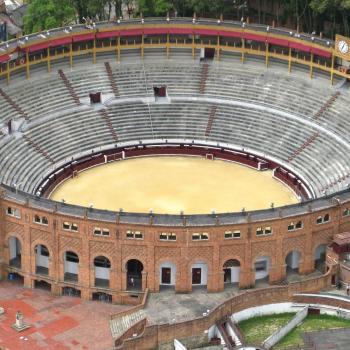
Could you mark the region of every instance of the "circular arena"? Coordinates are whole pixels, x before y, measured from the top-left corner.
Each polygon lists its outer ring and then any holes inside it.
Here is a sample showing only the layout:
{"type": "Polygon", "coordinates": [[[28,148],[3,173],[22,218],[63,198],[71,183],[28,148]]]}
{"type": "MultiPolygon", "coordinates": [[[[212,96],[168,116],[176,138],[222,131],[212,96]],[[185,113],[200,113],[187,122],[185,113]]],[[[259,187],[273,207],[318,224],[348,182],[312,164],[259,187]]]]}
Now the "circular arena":
{"type": "Polygon", "coordinates": [[[205,20],[148,20],[98,24],[92,28],[76,26],[33,35],[0,45],[0,113],[1,239],[4,272],[16,275],[29,288],[43,283],[55,294],[75,294],[87,299],[105,298],[116,303],[134,303],[142,299],[143,292],[171,288],[178,292],[188,292],[197,287],[205,287],[210,292],[221,291],[232,286],[251,287],[259,283],[273,284],[285,280],[289,274],[306,275],[324,267],[327,246],[335,234],[349,230],[350,128],[348,73],[338,67],[349,59],[337,51],[337,43],[275,28],[205,20]],[[156,192],[148,192],[148,184],[156,178],[151,172],[146,176],[145,160],[157,162],[148,164],[148,170],[161,174],[155,187],[171,181],[171,175],[187,188],[183,197],[188,198],[198,180],[199,186],[191,200],[195,205],[190,209],[183,204],[169,204],[182,190],[170,184],[165,197],[166,205],[156,206],[152,200],[156,192]],[[79,193],[73,192],[88,173],[114,167],[109,177],[86,182],[79,193]],[[166,160],[188,162],[184,173],[191,173],[191,178],[177,176],[180,162],[165,173],[166,160]],[[222,177],[217,162],[232,171],[222,177]],[[263,193],[265,198],[257,205],[245,199],[256,199],[263,193]],[[138,175],[138,187],[129,181],[132,173],[138,175]],[[264,177],[280,188],[276,189],[259,180],[264,177]],[[287,198],[283,201],[278,197],[284,190],[287,198]],[[250,179],[244,171],[251,171],[255,175],[250,179]],[[204,166],[213,168],[204,175],[204,166]],[[120,168],[133,163],[135,168],[120,168]],[[104,200],[99,204],[97,194],[104,200]]]}

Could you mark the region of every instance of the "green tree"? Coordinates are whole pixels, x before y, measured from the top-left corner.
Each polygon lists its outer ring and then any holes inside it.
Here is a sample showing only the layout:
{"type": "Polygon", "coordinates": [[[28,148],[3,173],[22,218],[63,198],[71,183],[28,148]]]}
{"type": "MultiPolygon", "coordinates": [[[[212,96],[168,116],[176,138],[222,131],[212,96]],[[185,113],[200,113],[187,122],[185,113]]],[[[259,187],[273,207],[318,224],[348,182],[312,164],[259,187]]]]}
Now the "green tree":
{"type": "Polygon", "coordinates": [[[69,24],[73,22],[75,18],[75,11],[72,5],[70,0],[30,0],[28,6],[28,11],[24,18],[24,27],[25,33],[31,33],[63,26],[69,24]]]}

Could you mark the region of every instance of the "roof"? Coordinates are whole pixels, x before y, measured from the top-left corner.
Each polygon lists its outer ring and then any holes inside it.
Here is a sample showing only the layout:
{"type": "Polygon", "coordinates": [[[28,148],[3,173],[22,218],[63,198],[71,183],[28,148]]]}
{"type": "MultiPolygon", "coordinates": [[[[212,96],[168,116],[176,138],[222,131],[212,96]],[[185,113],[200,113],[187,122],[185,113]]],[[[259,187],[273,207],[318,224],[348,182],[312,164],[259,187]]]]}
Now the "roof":
{"type": "Polygon", "coordinates": [[[342,232],[344,233],[337,234],[335,235],[334,242],[340,246],[350,244],[350,232],[342,232]]]}

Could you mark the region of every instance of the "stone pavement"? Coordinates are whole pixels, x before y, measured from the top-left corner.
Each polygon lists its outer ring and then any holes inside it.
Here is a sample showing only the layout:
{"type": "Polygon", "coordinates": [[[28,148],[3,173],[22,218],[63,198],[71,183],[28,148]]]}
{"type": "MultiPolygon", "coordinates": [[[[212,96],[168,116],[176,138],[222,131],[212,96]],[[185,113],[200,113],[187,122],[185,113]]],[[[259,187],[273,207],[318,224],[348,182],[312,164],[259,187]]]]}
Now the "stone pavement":
{"type": "Polygon", "coordinates": [[[158,293],[150,293],[148,299],[145,311],[147,316],[148,322],[151,324],[173,323],[188,320],[202,316],[207,310],[211,310],[227,299],[238,293],[238,288],[231,288],[219,293],[207,293],[206,287],[205,289],[194,289],[192,293],[186,294],[178,294],[171,290],[165,290],[158,293]]]}
{"type": "Polygon", "coordinates": [[[0,306],[4,307],[6,313],[0,316],[0,350],[32,350],[36,349],[63,350],[67,349],[82,350],[103,350],[112,349],[113,341],[109,325],[109,315],[128,308],[124,306],[113,305],[95,301],[83,301],[79,298],[63,296],[59,297],[52,296],[49,292],[37,289],[26,289],[16,282],[0,281],[0,306]],[[11,324],[15,323],[15,314],[19,310],[23,313],[25,322],[31,325],[29,329],[19,333],[12,329],[11,324]]]}

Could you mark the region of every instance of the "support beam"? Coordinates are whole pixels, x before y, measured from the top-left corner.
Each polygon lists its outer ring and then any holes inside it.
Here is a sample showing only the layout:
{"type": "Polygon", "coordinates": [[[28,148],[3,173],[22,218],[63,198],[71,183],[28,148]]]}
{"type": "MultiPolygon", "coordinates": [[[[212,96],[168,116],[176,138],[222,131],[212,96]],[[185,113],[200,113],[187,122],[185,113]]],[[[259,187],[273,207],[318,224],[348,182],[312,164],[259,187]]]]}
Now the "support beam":
{"type": "Polygon", "coordinates": [[[167,37],[166,50],[166,54],[167,58],[169,58],[170,52],[170,36],[168,32],[167,37]]]}
{"type": "Polygon", "coordinates": [[[193,32],[192,41],[192,58],[195,59],[195,35],[193,32]]]}
{"type": "Polygon", "coordinates": [[[47,51],[47,67],[48,73],[51,73],[51,58],[50,53],[50,49],[48,46],[47,51]]]}
{"type": "Polygon", "coordinates": [[[121,55],[120,40],[120,36],[118,36],[117,43],[117,61],[120,62],[121,55]]]}
{"type": "Polygon", "coordinates": [[[7,85],[9,85],[10,81],[10,65],[8,60],[7,63],[7,72],[6,76],[7,80],[7,85]]]}
{"type": "Polygon", "coordinates": [[[29,59],[29,52],[27,48],[26,53],[26,79],[29,79],[30,77],[30,69],[29,62],[30,64],[29,59]]]}
{"type": "Polygon", "coordinates": [[[73,45],[74,44],[70,43],[70,51],[69,55],[70,61],[70,66],[72,69],[73,65],[73,45]]]}
{"type": "Polygon", "coordinates": [[[216,47],[217,53],[217,61],[220,61],[220,37],[218,34],[217,39],[217,49],[216,47]]]}
{"type": "Polygon", "coordinates": [[[266,50],[265,55],[266,55],[265,59],[266,63],[266,67],[268,67],[269,63],[269,43],[264,44],[266,45],[266,50]]]}
{"type": "Polygon", "coordinates": [[[331,68],[331,85],[335,84],[334,83],[334,67],[335,59],[334,52],[332,53],[331,68]]]}
{"type": "Polygon", "coordinates": [[[93,64],[96,64],[96,36],[93,41],[93,64]]]}
{"type": "Polygon", "coordinates": [[[288,72],[291,73],[292,63],[291,48],[289,48],[288,64],[288,72]]]}
{"type": "Polygon", "coordinates": [[[143,60],[144,56],[144,36],[142,33],[142,37],[141,40],[142,38],[141,43],[141,57],[143,60]]]}
{"type": "Polygon", "coordinates": [[[241,62],[244,63],[245,59],[245,39],[242,38],[242,49],[241,62]]]}
{"type": "Polygon", "coordinates": [[[313,65],[314,55],[315,54],[311,53],[310,66],[310,77],[312,80],[313,76],[313,65]]]}

